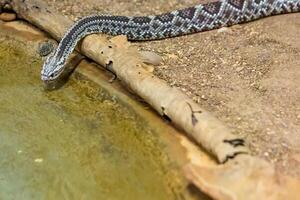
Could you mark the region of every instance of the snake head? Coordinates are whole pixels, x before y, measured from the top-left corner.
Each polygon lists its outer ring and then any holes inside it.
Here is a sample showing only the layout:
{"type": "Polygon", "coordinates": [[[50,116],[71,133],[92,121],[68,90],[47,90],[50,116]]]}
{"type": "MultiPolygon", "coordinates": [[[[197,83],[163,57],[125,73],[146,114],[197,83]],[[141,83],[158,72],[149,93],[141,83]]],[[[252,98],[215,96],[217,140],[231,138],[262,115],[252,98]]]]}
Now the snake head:
{"type": "Polygon", "coordinates": [[[54,52],[48,56],[43,65],[41,73],[41,79],[44,81],[52,81],[58,78],[62,71],[63,71],[63,67],[64,67],[62,63],[58,61],[57,60],[55,55],[54,52]]]}

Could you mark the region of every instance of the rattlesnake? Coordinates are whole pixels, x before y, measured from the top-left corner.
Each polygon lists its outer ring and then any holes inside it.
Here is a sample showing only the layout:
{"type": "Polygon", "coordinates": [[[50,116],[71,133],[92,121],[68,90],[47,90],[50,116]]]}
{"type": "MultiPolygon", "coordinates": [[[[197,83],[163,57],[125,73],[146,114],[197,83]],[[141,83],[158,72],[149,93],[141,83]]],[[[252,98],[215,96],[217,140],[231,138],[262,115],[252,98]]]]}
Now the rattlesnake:
{"type": "Polygon", "coordinates": [[[131,17],[123,16],[99,15],[87,16],[77,21],[73,25],[66,33],[63,37],[57,49],[49,55],[44,64],[42,69],[41,76],[42,80],[47,81],[51,81],[57,79],[63,71],[67,59],[74,49],[78,41],[89,34],[98,33],[104,33],[112,35],[126,35],[129,40],[154,40],[161,39],[199,32],[250,21],[272,15],[296,12],[300,12],[300,0],[220,0],[215,2],[199,5],[154,16],[131,17]]]}

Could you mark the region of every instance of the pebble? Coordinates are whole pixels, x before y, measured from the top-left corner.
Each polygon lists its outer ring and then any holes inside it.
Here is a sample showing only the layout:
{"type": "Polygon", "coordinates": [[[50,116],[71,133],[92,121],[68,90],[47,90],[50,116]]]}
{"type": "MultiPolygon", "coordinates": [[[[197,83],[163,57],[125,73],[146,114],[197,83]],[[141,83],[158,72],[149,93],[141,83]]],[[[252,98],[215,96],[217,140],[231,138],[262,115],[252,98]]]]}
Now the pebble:
{"type": "Polygon", "coordinates": [[[168,69],[170,67],[167,65],[161,65],[160,68],[163,69],[168,69]]]}
{"type": "Polygon", "coordinates": [[[42,163],[43,161],[43,159],[41,158],[37,158],[33,161],[37,163],[42,163]]]}
{"type": "Polygon", "coordinates": [[[232,30],[231,29],[226,27],[223,27],[217,30],[218,33],[230,33],[228,34],[232,33],[232,30]]]}
{"type": "Polygon", "coordinates": [[[245,68],[243,67],[237,67],[236,70],[236,72],[239,72],[243,70],[245,68]]]}
{"type": "Polygon", "coordinates": [[[4,10],[12,10],[13,9],[11,5],[12,4],[6,3],[3,7],[4,10]]]}
{"type": "Polygon", "coordinates": [[[12,21],[16,19],[16,14],[14,13],[1,13],[0,16],[0,20],[8,22],[8,21],[12,21]]]}
{"type": "Polygon", "coordinates": [[[285,148],[289,148],[289,145],[286,143],[281,143],[281,146],[285,148]]]}
{"type": "Polygon", "coordinates": [[[265,151],[264,156],[269,157],[270,156],[268,152],[266,152],[265,151]]]}
{"type": "Polygon", "coordinates": [[[177,55],[173,54],[167,54],[166,56],[170,59],[178,59],[179,57],[177,55]]]}
{"type": "Polygon", "coordinates": [[[40,56],[44,56],[42,57],[49,55],[54,49],[54,43],[50,41],[44,41],[40,43],[39,44],[38,48],[37,50],[40,56]]]}
{"type": "Polygon", "coordinates": [[[201,99],[206,100],[207,100],[207,97],[205,95],[201,95],[201,99]]]}

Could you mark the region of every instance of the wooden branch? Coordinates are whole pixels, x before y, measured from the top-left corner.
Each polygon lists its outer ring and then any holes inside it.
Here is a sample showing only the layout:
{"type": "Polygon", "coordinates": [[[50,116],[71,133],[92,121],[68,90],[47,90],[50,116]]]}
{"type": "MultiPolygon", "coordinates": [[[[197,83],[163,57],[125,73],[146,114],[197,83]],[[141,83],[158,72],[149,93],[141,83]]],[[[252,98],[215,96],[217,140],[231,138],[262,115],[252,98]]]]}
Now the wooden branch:
{"type": "MultiPolygon", "coordinates": [[[[169,86],[166,82],[159,79],[145,69],[147,65],[143,63],[138,50],[125,41],[123,37],[118,37],[108,40],[104,36],[92,35],[85,38],[82,42],[80,52],[105,67],[109,66],[116,74],[121,81],[153,107],[159,114],[168,118],[176,125],[187,132],[189,136],[193,138],[207,150],[217,157],[219,162],[224,162],[234,157],[239,154],[247,154],[248,150],[244,143],[243,139],[236,135],[233,135],[229,129],[221,122],[211,114],[200,107],[179,90],[169,86]]],[[[10,2],[18,17],[26,20],[50,34],[54,38],[59,40],[67,29],[72,25],[72,21],[56,12],[48,8],[46,4],[38,0],[11,0],[10,2]]]]}

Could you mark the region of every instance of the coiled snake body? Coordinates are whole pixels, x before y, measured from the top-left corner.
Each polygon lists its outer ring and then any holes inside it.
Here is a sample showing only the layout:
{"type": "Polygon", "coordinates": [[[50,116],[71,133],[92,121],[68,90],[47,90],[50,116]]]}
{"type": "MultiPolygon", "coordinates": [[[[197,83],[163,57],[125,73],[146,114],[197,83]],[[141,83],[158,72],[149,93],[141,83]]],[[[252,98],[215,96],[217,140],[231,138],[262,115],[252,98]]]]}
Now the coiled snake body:
{"type": "Polygon", "coordinates": [[[112,35],[126,35],[129,40],[154,40],[183,35],[192,33],[199,32],[250,21],[264,17],[273,15],[300,11],[300,0],[220,0],[215,2],[187,8],[155,16],[128,17],[124,16],[119,16],[97,15],[84,17],[75,23],[66,33],[59,44],[58,49],[49,55],[44,64],[42,69],[41,76],[42,80],[49,81],[57,79],[62,72],[69,56],[74,49],[78,41],[89,34],[98,33],[104,33],[112,35]]]}

